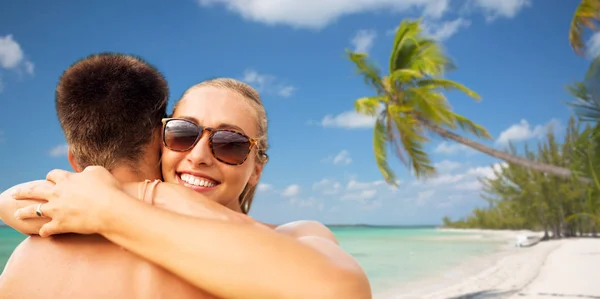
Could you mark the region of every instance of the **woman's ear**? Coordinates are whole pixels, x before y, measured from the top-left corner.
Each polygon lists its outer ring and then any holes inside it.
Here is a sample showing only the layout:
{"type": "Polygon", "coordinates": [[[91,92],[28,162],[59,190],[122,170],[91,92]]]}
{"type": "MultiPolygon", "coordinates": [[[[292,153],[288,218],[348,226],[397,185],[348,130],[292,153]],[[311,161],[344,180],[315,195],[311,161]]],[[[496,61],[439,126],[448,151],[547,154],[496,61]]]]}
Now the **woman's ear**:
{"type": "Polygon", "coordinates": [[[252,173],[248,181],[248,184],[252,186],[253,186],[257,185],[259,181],[265,164],[263,163],[255,163],[255,165],[252,173]]]}

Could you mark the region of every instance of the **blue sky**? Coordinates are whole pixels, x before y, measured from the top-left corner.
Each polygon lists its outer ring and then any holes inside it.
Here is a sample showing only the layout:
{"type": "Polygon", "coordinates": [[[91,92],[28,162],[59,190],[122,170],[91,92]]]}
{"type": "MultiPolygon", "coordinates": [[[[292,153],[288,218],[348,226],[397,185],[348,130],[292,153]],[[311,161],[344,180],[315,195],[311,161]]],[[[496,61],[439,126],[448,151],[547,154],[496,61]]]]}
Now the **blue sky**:
{"type": "MultiPolygon", "coordinates": [[[[417,182],[399,162],[391,161],[401,180],[399,188],[393,189],[384,184],[375,163],[372,148],[372,120],[353,113],[354,99],[374,94],[354,72],[353,65],[343,57],[345,48],[366,51],[384,66],[394,37],[390,32],[405,18],[423,17],[427,32],[441,41],[460,68],[447,76],[474,89],[484,99],[477,103],[457,93],[447,94],[454,110],[485,126],[495,139],[485,143],[501,148],[509,139],[518,145],[535,141],[547,131],[549,123],[563,127],[571,113],[563,102],[570,100],[564,86],[581,78],[589,61],[575,55],[568,44],[567,29],[578,0],[366,0],[343,1],[327,0],[234,0],[130,1],[6,1],[0,5],[0,112],[0,190],[25,181],[42,178],[52,168],[70,169],[65,154],[65,141],[54,111],[53,92],[60,73],[74,61],[95,52],[112,51],[138,54],[154,64],[167,76],[171,89],[171,106],[189,86],[211,77],[224,76],[245,80],[261,91],[270,122],[271,159],[265,170],[251,215],[260,220],[276,223],[300,219],[314,219],[330,223],[408,224],[437,224],[444,215],[458,217],[485,203],[481,198],[477,177],[491,174],[491,167],[498,161],[435,137],[427,146],[439,170],[438,178],[417,182]]],[[[591,50],[598,50],[600,36],[590,38],[591,50]]]]}

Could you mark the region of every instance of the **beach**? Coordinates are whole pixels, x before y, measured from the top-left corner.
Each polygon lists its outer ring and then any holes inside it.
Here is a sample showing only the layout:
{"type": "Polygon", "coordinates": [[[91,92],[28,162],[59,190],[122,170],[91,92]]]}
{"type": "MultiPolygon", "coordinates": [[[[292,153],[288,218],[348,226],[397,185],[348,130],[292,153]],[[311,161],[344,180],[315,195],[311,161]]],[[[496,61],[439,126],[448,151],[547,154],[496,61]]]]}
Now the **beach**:
{"type": "MultiPolygon", "coordinates": [[[[600,266],[600,239],[588,238],[573,238],[541,242],[531,247],[523,248],[504,248],[495,253],[466,260],[454,269],[448,269],[422,280],[409,283],[394,289],[374,295],[376,299],[417,298],[510,298],[600,298],[600,284],[596,283],[597,270],[600,266]]],[[[465,232],[483,234],[493,238],[512,240],[519,234],[540,235],[540,233],[524,231],[501,231],[465,230],[465,232]]]]}

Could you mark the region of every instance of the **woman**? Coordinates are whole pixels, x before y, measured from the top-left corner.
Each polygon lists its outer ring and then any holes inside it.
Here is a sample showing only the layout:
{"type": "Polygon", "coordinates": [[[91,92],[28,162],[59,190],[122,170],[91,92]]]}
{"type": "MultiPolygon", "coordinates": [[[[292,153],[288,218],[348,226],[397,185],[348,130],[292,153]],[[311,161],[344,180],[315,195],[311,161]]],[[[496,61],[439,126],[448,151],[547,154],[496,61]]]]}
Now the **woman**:
{"type": "Polygon", "coordinates": [[[48,174],[48,179],[57,185],[51,188],[17,190],[13,197],[18,199],[35,198],[47,201],[44,205],[32,205],[17,211],[15,216],[22,219],[38,217],[37,212],[53,220],[41,226],[40,235],[44,236],[67,232],[86,234],[100,234],[115,243],[167,269],[200,288],[222,298],[371,298],[369,283],[363,271],[353,258],[341,250],[331,232],[323,225],[313,222],[297,222],[274,228],[260,223],[248,217],[231,216],[247,214],[267,156],[267,122],[264,109],[255,90],[243,83],[230,79],[215,79],[197,85],[188,90],[174,109],[173,117],[164,120],[162,165],[164,181],[184,185],[203,195],[193,199],[203,208],[194,207],[195,213],[186,213],[185,208],[178,214],[154,207],[127,195],[111,174],[102,167],[90,167],[78,175],[57,169],[48,174]],[[214,207],[213,202],[218,202],[221,209],[214,207]]]}

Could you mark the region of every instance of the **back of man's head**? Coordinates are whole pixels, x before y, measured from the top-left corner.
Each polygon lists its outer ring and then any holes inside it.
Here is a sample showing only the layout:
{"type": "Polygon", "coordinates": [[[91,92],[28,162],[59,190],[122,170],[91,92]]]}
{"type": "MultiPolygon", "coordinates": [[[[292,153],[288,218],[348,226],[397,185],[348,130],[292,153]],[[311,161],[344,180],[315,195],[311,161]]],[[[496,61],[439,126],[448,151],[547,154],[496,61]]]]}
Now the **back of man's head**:
{"type": "Polygon", "coordinates": [[[71,152],[77,165],[82,169],[90,165],[99,165],[111,170],[125,162],[135,166],[141,159],[152,139],[153,135],[161,125],[161,119],[166,116],[166,109],[169,92],[167,82],[158,70],[138,57],[128,55],[111,53],[102,53],[87,57],[71,65],[60,78],[56,91],[56,107],[59,121],[64,132],[71,152]]]}

